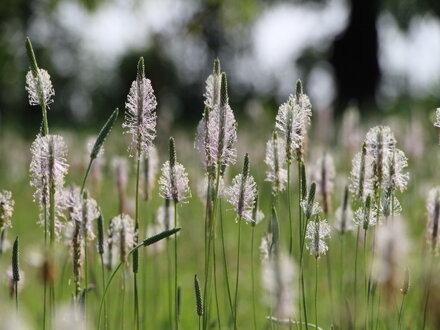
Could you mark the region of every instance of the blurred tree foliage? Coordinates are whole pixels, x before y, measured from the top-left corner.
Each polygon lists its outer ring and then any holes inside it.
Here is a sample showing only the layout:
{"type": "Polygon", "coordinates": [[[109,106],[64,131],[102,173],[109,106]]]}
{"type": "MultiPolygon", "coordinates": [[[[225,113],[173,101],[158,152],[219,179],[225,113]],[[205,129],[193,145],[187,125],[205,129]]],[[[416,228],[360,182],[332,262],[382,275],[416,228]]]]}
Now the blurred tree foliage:
{"type": "MultiPolygon", "coordinates": [[[[374,97],[380,75],[377,57],[377,41],[376,20],[381,10],[389,10],[403,28],[407,27],[411,17],[416,14],[431,13],[440,17],[440,0],[368,0],[347,0],[352,9],[350,19],[345,31],[335,39],[329,53],[325,55],[334,68],[338,92],[336,107],[342,110],[353,98],[360,104],[374,104],[374,97]]],[[[30,109],[24,87],[24,79],[28,66],[24,48],[24,38],[29,33],[30,23],[37,10],[44,13],[51,27],[53,36],[73,58],[79,56],[75,37],[70,35],[51,18],[56,8],[62,0],[1,0],[0,8],[0,129],[15,123],[25,132],[35,132],[35,129],[28,130],[28,126],[39,127],[40,113],[30,109]]],[[[140,52],[128,54],[121,59],[112,75],[103,78],[100,84],[87,91],[90,95],[92,112],[85,117],[85,124],[94,125],[96,120],[101,120],[116,106],[122,107],[130,84],[135,74],[137,57],[143,55],[148,63],[147,72],[159,97],[176,115],[178,122],[193,122],[200,117],[203,102],[202,97],[204,78],[211,70],[208,65],[202,76],[195,79],[196,83],[184,81],[179,77],[174,63],[165,53],[161,47],[161,35],[157,34],[149,47],[140,52]]],[[[244,26],[249,26],[264,8],[283,1],[257,0],[200,0],[200,7],[185,26],[186,32],[200,39],[208,50],[207,58],[211,61],[215,56],[219,56],[228,64],[227,60],[237,49],[232,50],[226,32],[232,28],[239,30],[244,26]]],[[[72,104],[72,95],[82,92],[78,87],[80,82],[74,73],[82,68],[75,67],[67,74],[57,72],[51,54],[51,46],[36,42],[34,45],[40,65],[50,71],[56,91],[56,111],[50,112],[51,121],[61,125],[71,124],[77,119],[72,112],[72,108],[81,107],[81,103],[72,104]]],[[[255,95],[252,89],[244,89],[231,98],[238,109],[242,109],[247,99],[255,95]]],[[[95,11],[104,3],[114,0],[79,0],[88,11],[95,11]]],[[[298,65],[313,65],[316,54],[309,51],[299,59],[298,65]]],[[[275,106],[274,95],[257,95],[263,102],[275,106]]],[[[318,3],[323,3],[328,0],[314,0],[318,3]]]]}

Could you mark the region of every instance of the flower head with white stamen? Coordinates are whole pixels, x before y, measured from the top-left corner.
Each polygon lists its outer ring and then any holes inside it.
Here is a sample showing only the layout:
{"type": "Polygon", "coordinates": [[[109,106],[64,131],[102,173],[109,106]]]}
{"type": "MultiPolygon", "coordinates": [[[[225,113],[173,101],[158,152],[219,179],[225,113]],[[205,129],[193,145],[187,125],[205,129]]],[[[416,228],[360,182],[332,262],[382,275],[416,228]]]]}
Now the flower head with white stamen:
{"type": "Polygon", "coordinates": [[[364,201],[368,195],[373,194],[373,160],[371,156],[367,152],[367,148],[365,142],[362,147],[362,151],[356,154],[352,161],[352,168],[350,174],[350,178],[351,182],[349,186],[350,192],[358,199],[364,201]]]}
{"type": "Polygon", "coordinates": [[[267,306],[271,308],[273,316],[284,319],[290,319],[294,317],[296,310],[295,306],[296,294],[297,289],[296,288],[296,268],[290,257],[283,252],[278,255],[274,255],[274,257],[269,259],[264,259],[262,265],[262,283],[265,290],[264,301],[267,306]]]}
{"type": "Polygon", "coordinates": [[[58,237],[63,223],[59,219],[62,215],[63,210],[65,206],[63,188],[68,168],[66,160],[67,152],[67,147],[62,137],[58,135],[48,135],[44,136],[37,136],[31,147],[32,158],[30,166],[31,178],[31,186],[35,187],[34,200],[38,202],[40,209],[40,224],[45,225],[50,217],[50,199],[51,191],[53,188],[55,229],[55,233],[58,237]]]}
{"type": "Polygon", "coordinates": [[[307,225],[306,232],[306,236],[305,236],[308,241],[306,246],[310,254],[318,258],[322,255],[325,255],[328,250],[328,246],[325,239],[330,237],[331,228],[326,220],[322,220],[318,218],[314,221],[310,221],[307,225]]]}
{"type": "Polygon", "coordinates": [[[142,154],[147,154],[156,135],[156,115],[155,111],[157,104],[156,98],[150,80],[145,77],[144,59],[141,57],[138,64],[138,71],[136,80],[132,84],[128,95],[126,104],[125,121],[122,126],[128,130],[125,132],[132,135],[131,143],[129,147],[130,155],[138,157],[142,154]]]}
{"type": "Polygon", "coordinates": [[[221,77],[220,96],[220,103],[216,105],[212,108],[206,107],[203,117],[198,126],[197,131],[195,146],[202,155],[203,163],[211,176],[215,177],[217,166],[220,165],[220,174],[223,175],[226,167],[236,162],[236,149],[235,145],[237,138],[236,126],[237,126],[233,111],[228,103],[227,83],[226,74],[222,72],[221,77]]]}
{"type": "Polygon", "coordinates": [[[109,229],[109,240],[111,240],[112,254],[113,257],[119,256],[119,260],[123,262],[127,262],[128,253],[134,247],[136,233],[134,220],[128,215],[124,214],[121,214],[111,219],[109,229]]]}
{"type": "Polygon", "coordinates": [[[185,202],[185,200],[191,197],[191,192],[189,186],[189,182],[188,175],[183,165],[177,162],[176,159],[175,143],[173,138],[170,138],[170,159],[164,163],[161,170],[162,174],[159,180],[160,190],[160,197],[177,202],[185,202]]]}
{"type": "Polygon", "coordinates": [[[4,190],[0,192],[0,231],[2,231],[7,228],[11,228],[12,227],[11,220],[13,214],[15,201],[12,198],[12,193],[9,191],[4,190]]]}
{"type": "Polygon", "coordinates": [[[374,203],[371,198],[371,195],[368,195],[365,202],[363,206],[361,206],[357,211],[356,209],[354,220],[355,224],[361,227],[365,230],[366,230],[370,227],[376,225],[378,220],[377,215],[377,207],[374,203]]]}
{"type": "Polygon", "coordinates": [[[228,202],[233,205],[235,210],[237,214],[237,220],[243,219],[249,223],[253,222],[253,212],[257,190],[255,181],[253,177],[249,175],[249,161],[248,154],[246,154],[243,168],[243,172],[234,177],[233,181],[231,186],[227,189],[226,194],[228,202]]]}
{"type": "Polygon", "coordinates": [[[285,190],[287,183],[286,155],[286,149],[284,140],[278,137],[278,133],[274,132],[271,139],[267,142],[266,147],[266,151],[265,164],[269,167],[266,171],[266,181],[272,182],[272,193],[275,195],[285,190]]]}
{"type": "Polygon", "coordinates": [[[55,93],[51,80],[49,73],[46,70],[38,68],[35,73],[30,69],[26,75],[26,91],[28,92],[29,102],[30,105],[38,105],[42,106],[41,101],[43,101],[46,106],[53,102],[53,97],[55,93]],[[41,83],[41,91],[39,86],[41,83]]]}
{"type": "Polygon", "coordinates": [[[276,118],[276,128],[283,136],[285,140],[286,154],[287,160],[290,162],[295,156],[297,160],[302,160],[304,151],[304,144],[307,132],[307,128],[310,124],[310,119],[312,115],[310,100],[307,95],[303,93],[301,81],[298,81],[296,88],[296,96],[290,95],[286,103],[282,104],[279,108],[276,118]]]}

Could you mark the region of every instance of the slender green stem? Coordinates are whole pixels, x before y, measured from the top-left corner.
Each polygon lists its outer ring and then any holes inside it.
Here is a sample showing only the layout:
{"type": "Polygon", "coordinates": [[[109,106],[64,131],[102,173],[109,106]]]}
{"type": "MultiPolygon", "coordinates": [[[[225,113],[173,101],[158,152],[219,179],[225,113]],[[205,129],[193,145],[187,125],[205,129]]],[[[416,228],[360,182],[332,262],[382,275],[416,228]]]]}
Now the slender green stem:
{"type": "Polygon", "coordinates": [[[219,163],[217,167],[216,184],[213,200],[212,219],[208,219],[209,226],[208,230],[209,232],[207,246],[207,261],[205,265],[205,274],[204,293],[203,302],[204,300],[205,311],[203,321],[203,329],[206,329],[208,325],[208,321],[209,317],[210,309],[208,302],[210,295],[209,285],[210,279],[210,265],[211,257],[212,239],[215,233],[215,217],[217,206],[218,200],[218,196],[220,180],[220,173],[221,163],[219,163]]]}
{"type": "Polygon", "coordinates": [[[242,219],[243,218],[239,217],[238,222],[238,237],[237,254],[236,275],[235,291],[234,302],[234,329],[236,330],[237,328],[237,314],[238,294],[239,279],[240,261],[240,255],[241,235],[241,225],[242,219]]]}
{"type": "MultiPolygon", "coordinates": [[[[303,221],[301,205],[301,199],[303,194],[302,187],[301,170],[302,164],[299,160],[298,165],[298,208],[299,228],[298,232],[299,236],[299,247],[301,251],[303,244],[303,238],[304,240],[303,233],[304,235],[303,231],[303,221]]],[[[289,201],[289,206],[290,204],[290,199],[289,201]]]]}
{"type": "Polygon", "coordinates": [[[251,245],[251,271],[252,291],[252,299],[253,317],[254,329],[257,329],[256,314],[256,307],[255,300],[256,302],[255,293],[255,288],[254,269],[254,237],[255,227],[253,224],[252,228],[251,245]]]}
{"type": "MultiPolygon", "coordinates": [[[[174,283],[175,307],[175,326],[177,330],[179,329],[179,316],[178,307],[179,309],[178,302],[178,250],[178,246],[177,233],[175,233],[174,236],[174,266],[175,270],[174,283]]],[[[176,229],[177,225],[177,203],[175,200],[174,205],[174,226],[176,229]]]]}
{"type": "Polygon", "coordinates": [[[213,248],[213,271],[215,298],[217,316],[218,328],[221,329],[221,323],[220,312],[218,296],[217,287],[217,267],[216,262],[217,264],[216,257],[216,237],[215,234],[212,240],[213,248]]]}
{"type": "Polygon", "coordinates": [[[173,302],[172,293],[172,286],[171,281],[172,283],[171,274],[171,259],[170,242],[168,238],[167,240],[167,260],[168,286],[168,314],[169,328],[172,329],[173,320],[172,315],[172,306],[173,302]]]}
{"type": "Polygon", "coordinates": [[[121,280],[122,284],[121,291],[122,296],[121,303],[120,318],[121,316],[121,322],[120,324],[122,329],[124,326],[124,320],[125,312],[124,314],[125,304],[126,286],[126,270],[127,269],[123,268],[121,276],[121,280]]]}
{"type": "MultiPolygon", "coordinates": [[[[55,189],[53,179],[51,179],[50,186],[50,243],[50,253],[51,267],[55,267],[54,249],[55,235],[55,189]]],[[[55,291],[54,282],[55,281],[51,280],[50,285],[50,298],[49,296],[50,304],[50,314],[52,320],[54,316],[55,304],[54,296],[55,298],[55,291]]],[[[52,175],[49,176],[52,178],[52,175]]],[[[50,167],[53,168],[53,166],[50,167]]]]}
{"type": "Polygon", "coordinates": [[[335,322],[334,304],[333,295],[332,275],[331,272],[331,250],[327,251],[325,258],[326,260],[327,279],[329,290],[330,310],[332,324],[336,323],[335,322]]]}
{"type": "Polygon", "coordinates": [[[404,305],[406,294],[402,294],[402,298],[400,307],[398,317],[398,329],[401,329],[401,322],[404,306],[404,305]]]}
{"type": "Polygon", "coordinates": [[[315,297],[314,301],[315,307],[315,323],[317,329],[318,327],[318,311],[317,302],[318,284],[318,258],[315,258],[315,297]]]}
{"type": "Polygon", "coordinates": [[[16,281],[14,281],[14,290],[15,296],[16,308],[16,312],[18,315],[18,282],[16,281]]]}
{"type": "MultiPolygon", "coordinates": [[[[136,188],[135,195],[135,232],[136,230],[135,245],[138,241],[137,235],[139,228],[139,192],[140,170],[140,156],[141,158],[140,148],[138,148],[136,163],[136,181],[135,190],[136,188]]],[[[138,296],[137,273],[137,268],[136,271],[133,267],[134,282],[133,280],[134,290],[134,317],[135,321],[136,329],[139,330],[139,301],[138,296]]],[[[138,259],[138,252],[132,255],[134,259],[138,259]]],[[[138,263],[138,260],[133,260],[133,263],[138,263]]]]}
{"type": "Polygon", "coordinates": [[[234,309],[232,299],[231,288],[230,290],[229,275],[227,261],[226,253],[224,236],[223,219],[222,206],[222,202],[220,198],[219,202],[220,222],[221,238],[222,244],[223,260],[223,264],[225,280],[226,285],[227,289],[228,299],[231,312],[231,316],[233,317],[234,313],[234,309]]]}
{"type": "MultiPolygon", "coordinates": [[[[48,121],[47,116],[47,108],[46,103],[43,97],[43,101],[41,103],[42,112],[43,120],[43,124],[44,136],[47,136],[49,133],[48,121]]],[[[41,102],[41,97],[40,100],[41,102]]],[[[38,80],[39,82],[39,79],[38,80]]]]}
{"type": "Polygon", "coordinates": [[[81,195],[85,187],[86,181],[88,177],[92,164],[94,159],[92,158],[90,158],[90,160],[84,177],[82,182],[81,189],[81,195]]]}
{"type": "MultiPolygon", "coordinates": [[[[101,276],[103,289],[105,286],[105,267],[104,263],[103,256],[104,255],[100,254],[101,268],[101,276]]],[[[106,300],[104,300],[104,329],[108,329],[108,314],[106,300]]]]}
{"type": "Polygon", "coordinates": [[[291,189],[290,185],[291,181],[291,168],[290,163],[291,162],[287,161],[287,191],[288,207],[289,227],[289,255],[292,255],[293,251],[293,239],[292,235],[293,235],[292,221],[291,200],[291,189]]]}
{"type": "MultiPolygon", "coordinates": [[[[47,329],[46,328],[46,324],[47,304],[47,280],[45,277],[44,282],[44,295],[43,314],[43,330],[47,329]]],[[[44,235],[45,251],[47,254],[47,234],[48,228],[47,205],[44,205],[44,235]]]]}
{"type": "MultiPolygon", "coordinates": [[[[339,272],[340,278],[340,306],[344,306],[344,255],[344,233],[341,233],[340,236],[340,274],[339,272]]],[[[340,325],[342,328],[343,318],[343,308],[340,308],[341,311],[340,316],[340,325]]]]}
{"type": "Polygon", "coordinates": [[[83,296],[83,305],[85,313],[85,317],[86,315],[86,310],[87,312],[86,305],[86,296],[88,285],[88,238],[87,231],[85,231],[84,238],[84,284],[85,282],[84,291],[85,289],[83,296]]]}
{"type": "Polygon", "coordinates": [[[429,269],[428,277],[426,282],[424,298],[424,305],[423,318],[422,329],[424,330],[426,325],[427,312],[430,293],[430,289],[432,278],[433,267],[434,261],[434,251],[432,251],[432,255],[430,264],[429,269]]]}
{"type": "MultiPolygon", "coordinates": [[[[304,260],[303,256],[304,254],[305,238],[303,237],[301,246],[300,257],[300,263],[301,283],[301,291],[303,306],[304,313],[304,317],[306,329],[308,329],[307,304],[306,306],[306,302],[305,288],[304,277],[304,267],[303,260],[304,260]]],[[[305,225],[307,226],[308,219],[305,219],[305,225]]]]}
{"type": "Polygon", "coordinates": [[[366,247],[367,241],[367,229],[365,229],[364,232],[363,250],[364,258],[364,263],[365,281],[364,285],[366,298],[366,311],[365,328],[368,329],[369,319],[368,314],[369,316],[368,310],[369,312],[370,298],[369,281],[368,268],[367,263],[368,265],[367,256],[367,251],[366,247]]]}
{"type": "Polygon", "coordinates": [[[360,234],[360,228],[358,225],[357,230],[356,241],[355,252],[355,256],[354,275],[354,312],[353,314],[354,318],[353,320],[354,326],[355,329],[356,327],[357,299],[357,275],[358,255],[359,238],[360,234]]]}

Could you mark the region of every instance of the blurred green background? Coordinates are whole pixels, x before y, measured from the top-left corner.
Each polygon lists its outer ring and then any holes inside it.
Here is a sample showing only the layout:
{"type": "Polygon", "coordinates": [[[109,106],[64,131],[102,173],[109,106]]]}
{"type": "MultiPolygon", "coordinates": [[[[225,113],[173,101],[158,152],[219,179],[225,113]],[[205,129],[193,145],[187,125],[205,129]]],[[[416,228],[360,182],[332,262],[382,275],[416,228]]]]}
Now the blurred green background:
{"type": "Polygon", "coordinates": [[[205,77],[210,72],[213,59],[218,56],[229,76],[231,100],[234,110],[238,114],[258,108],[274,111],[293,89],[295,79],[302,78],[316,110],[338,114],[350,104],[357,104],[363,113],[421,110],[431,110],[439,104],[440,56],[440,2],[433,0],[373,0],[367,1],[349,0],[281,1],[255,0],[132,0],[2,0],[0,7],[0,129],[13,128],[32,138],[40,123],[40,112],[28,106],[23,81],[28,67],[24,44],[26,35],[32,38],[40,66],[50,71],[56,92],[55,101],[50,110],[51,125],[63,126],[77,124],[83,128],[94,127],[116,106],[123,108],[127,92],[135,74],[137,57],[145,56],[148,75],[151,79],[159,101],[158,115],[172,124],[193,125],[200,118],[203,103],[202,94],[205,77]]]}

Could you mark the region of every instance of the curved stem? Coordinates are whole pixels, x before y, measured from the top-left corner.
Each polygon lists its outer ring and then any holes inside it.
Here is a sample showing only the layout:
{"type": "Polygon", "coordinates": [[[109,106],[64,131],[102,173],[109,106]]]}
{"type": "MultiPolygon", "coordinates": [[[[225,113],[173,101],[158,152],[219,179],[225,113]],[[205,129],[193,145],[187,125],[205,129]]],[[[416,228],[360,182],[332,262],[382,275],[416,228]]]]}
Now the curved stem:
{"type": "Polygon", "coordinates": [[[81,187],[81,191],[81,195],[85,187],[86,181],[88,177],[93,161],[93,158],[90,158],[90,160],[84,177],[82,183],[81,187]]]}

